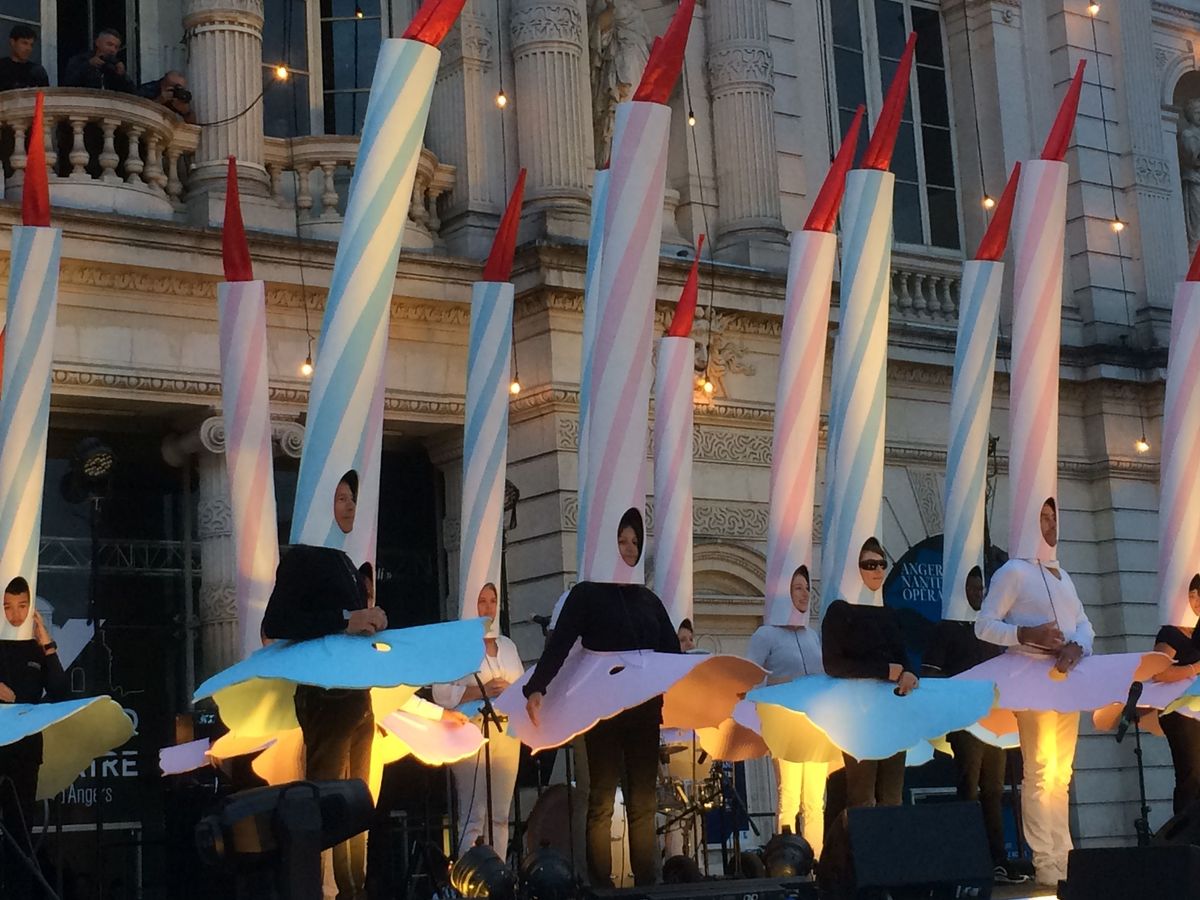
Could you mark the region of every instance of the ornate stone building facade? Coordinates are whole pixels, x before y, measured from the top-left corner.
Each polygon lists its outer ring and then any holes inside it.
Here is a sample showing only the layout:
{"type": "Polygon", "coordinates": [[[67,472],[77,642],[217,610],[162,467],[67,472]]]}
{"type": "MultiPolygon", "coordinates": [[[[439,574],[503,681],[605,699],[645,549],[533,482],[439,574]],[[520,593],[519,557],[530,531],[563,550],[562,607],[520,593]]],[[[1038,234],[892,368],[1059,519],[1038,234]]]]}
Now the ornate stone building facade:
{"type": "MultiPolygon", "coordinates": [[[[710,233],[716,262],[704,266],[696,335],[715,393],[696,395],[696,622],[703,647],[738,652],[761,617],[772,420],[788,231],[801,226],[848,113],[860,101],[876,116],[899,33],[921,33],[912,97],[897,153],[897,241],[892,278],[884,542],[894,555],[940,531],[948,405],[960,261],[986,227],[985,193],[997,197],[1011,164],[1035,154],[1077,60],[1089,61],[1071,164],[1064,326],[1060,477],[1062,559],[1086,599],[1103,650],[1148,649],[1157,626],[1154,591],[1159,426],[1172,287],[1186,269],[1189,222],[1200,222],[1200,158],[1190,158],[1189,102],[1200,98],[1200,2],[1105,2],[1093,19],[1084,0],[710,0],[698,6],[682,84],[674,96],[658,314],[662,325],[681,287],[695,235],[710,233]]],[[[219,423],[215,283],[220,276],[221,163],[236,153],[257,276],[268,280],[271,392],[283,467],[296,455],[309,382],[298,371],[319,325],[367,87],[374,43],[403,29],[415,5],[406,0],[360,3],[361,18],[324,3],[289,0],[166,0],[128,4],[138,38],[126,56],[141,81],[181,67],[193,86],[200,126],[186,126],[150,102],[53,87],[46,98],[56,224],[65,230],[51,428],[158,433],[171,463],[195,467],[200,586],[189,621],[200,633],[199,675],[229,659],[231,562],[219,423]],[[288,82],[273,82],[276,65],[290,66],[288,82]]],[[[516,358],[522,390],[512,403],[509,476],[521,495],[506,551],[513,636],[530,659],[541,647],[532,619],[573,582],[577,518],[577,421],[584,251],[592,178],[612,109],[645,36],[661,32],[674,8],[672,0],[472,0],[446,43],[393,299],[385,411],[389,441],[426,454],[439,492],[426,528],[436,533],[443,614],[457,610],[458,495],[469,291],[518,167],[529,169],[525,218],[517,260],[516,358]]],[[[1082,740],[1074,815],[1085,843],[1132,835],[1136,786],[1129,753],[1091,734],[1082,740]]],[[[0,204],[0,254],[18,212],[31,96],[0,94],[6,198],[0,204]]],[[[35,23],[48,69],[80,48],[63,45],[65,0],[31,0],[10,17],[35,23]]],[[[999,436],[993,534],[1005,533],[1007,311],[991,430],[999,436]]],[[[1172,780],[1165,745],[1147,751],[1156,824],[1164,818],[1172,780]]]]}

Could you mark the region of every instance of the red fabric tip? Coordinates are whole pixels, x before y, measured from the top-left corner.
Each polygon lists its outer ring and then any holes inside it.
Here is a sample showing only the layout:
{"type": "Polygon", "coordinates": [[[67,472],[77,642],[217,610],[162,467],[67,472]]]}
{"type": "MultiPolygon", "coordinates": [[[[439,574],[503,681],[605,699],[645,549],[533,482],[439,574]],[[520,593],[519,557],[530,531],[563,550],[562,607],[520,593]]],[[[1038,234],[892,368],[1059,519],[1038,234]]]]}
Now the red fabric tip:
{"type": "Polygon", "coordinates": [[[1086,60],[1080,60],[1071,83],[1064,97],[1041,154],[1043,160],[1063,161],[1070,142],[1079,102],[1086,60]]]}
{"type": "Polygon", "coordinates": [[[425,0],[402,36],[406,39],[416,40],[434,47],[438,46],[454,24],[465,5],[466,0],[425,0]]]}
{"type": "MultiPolygon", "coordinates": [[[[1185,280],[1191,282],[1195,282],[1200,281],[1200,246],[1198,246],[1187,273],[1185,280]]],[[[0,333],[0,342],[2,342],[2,333],[0,333]]],[[[0,360],[2,360],[2,352],[0,352],[0,360]]],[[[2,344],[0,344],[0,351],[2,351],[2,344]]]]}
{"type": "Polygon", "coordinates": [[[1019,161],[1014,166],[991,221],[979,246],[974,258],[978,260],[998,261],[1003,257],[1007,244],[1021,167],[1019,161]]]}
{"type": "Polygon", "coordinates": [[[692,329],[698,298],[698,269],[705,235],[701,234],[698,238],[695,255],[691,268],[675,310],[672,320],[666,332],[667,337],[688,337],[692,329]]]}
{"type": "Polygon", "coordinates": [[[498,228],[489,257],[484,267],[481,280],[485,282],[506,282],[510,280],[520,218],[526,174],[525,168],[521,170],[498,228]]]}
{"type": "Polygon", "coordinates": [[[861,103],[857,109],[851,124],[836,154],[804,226],[805,231],[833,232],[845,189],[845,177],[852,164],[865,107],[861,103]]]}
{"type": "Polygon", "coordinates": [[[236,157],[228,157],[227,184],[222,241],[222,249],[225,278],[226,282],[252,281],[253,277],[250,255],[241,212],[237,178],[236,157]]]}
{"type": "Polygon", "coordinates": [[[891,83],[884,98],[883,107],[860,167],[885,171],[889,169],[901,121],[909,87],[910,75],[917,36],[915,32],[910,34],[891,83]]]}
{"type": "Polygon", "coordinates": [[[683,59],[695,7],[695,0],[680,0],[679,5],[665,33],[652,47],[651,54],[633,100],[666,104],[682,69],[683,59]]]}
{"type": "Polygon", "coordinates": [[[50,226],[50,210],[48,176],[46,165],[43,120],[43,95],[40,91],[36,96],[33,120],[29,135],[29,146],[26,159],[25,176],[22,197],[22,221],[25,226],[50,226]]]}

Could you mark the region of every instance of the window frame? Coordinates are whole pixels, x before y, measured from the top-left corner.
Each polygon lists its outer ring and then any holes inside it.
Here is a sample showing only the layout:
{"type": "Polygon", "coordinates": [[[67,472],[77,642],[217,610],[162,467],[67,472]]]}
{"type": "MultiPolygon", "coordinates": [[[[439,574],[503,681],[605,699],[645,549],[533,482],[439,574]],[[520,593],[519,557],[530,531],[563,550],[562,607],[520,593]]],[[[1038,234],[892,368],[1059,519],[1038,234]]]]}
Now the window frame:
{"type": "MultiPolygon", "coordinates": [[[[958,259],[966,257],[966,242],[963,216],[962,195],[949,42],[944,11],[939,0],[891,0],[900,4],[903,9],[906,35],[912,31],[912,11],[914,7],[937,12],[942,50],[944,80],[948,109],[948,126],[953,173],[953,185],[959,248],[953,248],[932,244],[928,194],[918,77],[918,66],[915,58],[910,74],[909,99],[912,116],[923,243],[913,243],[894,240],[895,247],[902,251],[958,259]]],[[[884,89],[881,81],[880,52],[875,0],[824,0],[826,27],[823,44],[829,81],[828,122],[836,141],[841,141],[842,129],[839,115],[838,90],[834,52],[832,4],[854,2],[858,10],[866,101],[866,128],[876,121],[882,106],[884,89]]]]}
{"type": "MultiPolygon", "coordinates": [[[[326,108],[326,98],[336,95],[362,94],[369,99],[370,86],[351,88],[324,88],[324,48],[322,44],[322,29],[325,23],[352,22],[357,24],[378,21],[381,42],[386,37],[391,4],[384,0],[378,0],[379,10],[378,15],[366,15],[361,19],[352,15],[321,15],[321,0],[316,0],[308,5],[315,8],[316,13],[315,46],[318,52],[315,57],[310,55],[310,59],[317,59],[321,75],[316,103],[320,108],[320,125],[322,134],[338,134],[338,132],[329,132],[324,128],[329,114],[326,108]]],[[[347,136],[357,136],[357,131],[347,136]]],[[[336,121],[336,109],[333,113],[336,121]]]]}

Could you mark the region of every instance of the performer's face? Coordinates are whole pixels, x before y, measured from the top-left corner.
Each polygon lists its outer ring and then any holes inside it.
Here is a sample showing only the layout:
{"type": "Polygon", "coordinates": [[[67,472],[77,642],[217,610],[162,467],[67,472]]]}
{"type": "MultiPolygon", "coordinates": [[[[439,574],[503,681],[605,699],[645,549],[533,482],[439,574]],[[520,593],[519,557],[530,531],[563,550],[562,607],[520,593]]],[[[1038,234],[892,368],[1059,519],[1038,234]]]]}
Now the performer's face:
{"type": "MultiPolygon", "coordinates": [[[[1188,596],[1189,606],[1194,615],[1200,616],[1200,591],[1196,590],[1190,590],[1188,596]]],[[[6,597],[6,609],[7,607],[7,595],[6,597]]]]}
{"type": "Polygon", "coordinates": [[[678,636],[680,647],[683,652],[688,652],[694,649],[696,645],[694,631],[682,627],[678,629],[678,636]]]}
{"type": "Polygon", "coordinates": [[[636,532],[632,527],[626,527],[620,531],[618,538],[618,547],[621,558],[631,568],[637,564],[640,554],[636,532]]]}
{"type": "Polygon", "coordinates": [[[345,533],[350,533],[354,526],[356,511],[356,503],[353,492],[348,484],[342,482],[336,487],[334,502],[334,518],[339,528],[345,533]]]}
{"type": "Polygon", "coordinates": [[[1042,535],[1046,544],[1051,547],[1055,547],[1057,543],[1058,532],[1057,515],[1055,506],[1048,502],[1043,505],[1040,515],[1040,526],[1042,535]]]}
{"type": "Polygon", "coordinates": [[[868,550],[861,553],[859,559],[860,573],[864,584],[870,592],[876,592],[881,588],[885,579],[887,564],[886,560],[877,552],[868,550]]]}
{"type": "Polygon", "coordinates": [[[808,612],[810,600],[810,589],[808,581],[804,575],[798,572],[793,576],[790,586],[790,595],[792,604],[796,611],[803,614],[808,612]]]}
{"type": "Polygon", "coordinates": [[[984,588],[982,578],[971,576],[966,579],[965,586],[965,591],[967,600],[972,610],[978,612],[981,608],[984,595],[984,588]]]}
{"type": "Polygon", "coordinates": [[[20,627],[26,620],[29,614],[31,602],[29,593],[20,594],[4,593],[3,598],[3,609],[5,617],[9,624],[14,627],[20,627]]]}
{"type": "Polygon", "coordinates": [[[494,619],[497,613],[498,605],[498,598],[495,590],[491,585],[487,585],[481,590],[477,600],[477,613],[479,617],[490,620],[494,619]]]}

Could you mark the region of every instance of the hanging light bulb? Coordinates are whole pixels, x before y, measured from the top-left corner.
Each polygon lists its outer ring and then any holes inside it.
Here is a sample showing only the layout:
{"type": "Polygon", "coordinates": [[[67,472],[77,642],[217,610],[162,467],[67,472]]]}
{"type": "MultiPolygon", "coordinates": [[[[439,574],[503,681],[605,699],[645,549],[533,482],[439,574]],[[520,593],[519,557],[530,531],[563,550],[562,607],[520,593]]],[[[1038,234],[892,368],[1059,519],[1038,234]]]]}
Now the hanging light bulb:
{"type": "Polygon", "coordinates": [[[702,388],[705,394],[711,396],[714,392],[715,386],[711,380],[705,375],[702,388]]]}
{"type": "Polygon", "coordinates": [[[286,65],[280,64],[275,67],[274,72],[276,78],[280,81],[286,81],[289,75],[289,71],[286,65]]]}
{"type": "Polygon", "coordinates": [[[311,353],[309,353],[301,365],[300,370],[301,375],[305,377],[311,377],[313,373],[314,369],[311,353]]]}
{"type": "Polygon", "coordinates": [[[1100,8],[1100,4],[1093,2],[1088,5],[1087,11],[1090,16],[1094,17],[1099,14],[1100,8]]]}
{"type": "Polygon", "coordinates": [[[982,205],[984,209],[989,210],[993,209],[997,203],[990,195],[985,193],[982,200],[982,205]]]}
{"type": "Polygon", "coordinates": [[[515,396],[519,394],[521,390],[521,385],[518,379],[515,376],[510,384],[509,389],[511,395],[515,396]]]}
{"type": "Polygon", "coordinates": [[[495,99],[495,103],[498,108],[503,109],[507,106],[508,100],[505,92],[502,87],[498,92],[495,99]]]}
{"type": "Polygon", "coordinates": [[[689,109],[687,120],[687,124],[691,127],[695,127],[696,123],[696,117],[694,111],[689,109]]]}
{"type": "Polygon", "coordinates": [[[361,7],[356,5],[354,15],[356,19],[364,19],[364,13],[361,7]]]}
{"type": "Polygon", "coordinates": [[[1111,223],[1110,227],[1114,232],[1119,234],[1125,229],[1126,225],[1119,217],[1115,217],[1111,223]]]}
{"type": "Polygon", "coordinates": [[[1150,451],[1150,445],[1144,434],[1134,442],[1134,447],[1139,454],[1144,454],[1150,451]]]}

